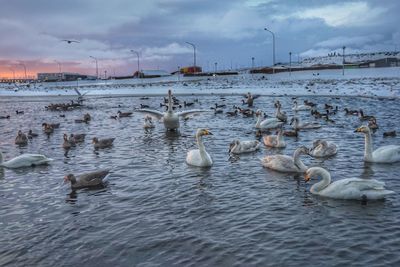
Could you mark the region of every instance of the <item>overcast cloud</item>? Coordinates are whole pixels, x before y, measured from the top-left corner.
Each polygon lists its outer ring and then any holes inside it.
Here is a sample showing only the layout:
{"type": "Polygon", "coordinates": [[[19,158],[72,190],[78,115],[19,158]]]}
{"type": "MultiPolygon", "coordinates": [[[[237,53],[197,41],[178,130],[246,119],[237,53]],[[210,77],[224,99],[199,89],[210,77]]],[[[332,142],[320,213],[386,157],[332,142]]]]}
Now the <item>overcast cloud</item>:
{"type": "Polygon", "coordinates": [[[140,52],[141,65],[142,69],[157,69],[174,70],[179,66],[191,65],[193,61],[193,50],[185,41],[195,43],[197,47],[197,63],[207,70],[214,66],[214,62],[218,62],[218,68],[243,67],[251,65],[251,58],[255,57],[255,65],[270,65],[272,61],[272,35],[264,30],[264,26],[276,33],[276,42],[277,62],[287,62],[289,50],[299,56],[325,55],[330,52],[339,51],[344,44],[350,52],[393,51],[400,42],[399,18],[400,2],[396,0],[322,1],[234,0],[148,0],[144,1],[128,0],[103,1],[99,0],[18,0],[12,1],[0,0],[0,76],[10,75],[12,68],[18,73],[23,69],[18,64],[22,62],[27,65],[29,74],[39,71],[58,71],[58,66],[55,61],[61,62],[63,71],[76,71],[93,74],[95,65],[90,56],[98,57],[101,71],[123,75],[130,74],[136,70],[136,55],[131,52],[132,49],[140,52]],[[61,39],[75,39],[81,42],[68,44],[61,39]]]}

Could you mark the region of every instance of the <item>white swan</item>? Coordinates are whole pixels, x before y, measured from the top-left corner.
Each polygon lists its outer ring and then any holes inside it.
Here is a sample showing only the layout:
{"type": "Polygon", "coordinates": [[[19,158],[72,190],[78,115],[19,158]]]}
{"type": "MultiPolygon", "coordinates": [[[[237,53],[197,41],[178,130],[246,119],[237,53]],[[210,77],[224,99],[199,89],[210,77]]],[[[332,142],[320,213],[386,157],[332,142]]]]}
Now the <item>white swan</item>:
{"type": "Polygon", "coordinates": [[[354,131],[356,132],[360,132],[364,133],[365,137],[365,144],[364,159],[366,162],[385,163],[392,163],[400,161],[400,146],[396,145],[392,145],[384,146],[380,147],[374,151],[373,146],[372,140],[371,131],[368,126],[361,126],[354,131]]]}
{"type": "Polygon", "coordinates": [[[392,191],[384,189],[385,183],[372,179],[348,178],[339,180],[331,183],[331,177],[328,171],[322,168],[318,167],[313,167],[306,170],[305,181],[309,181],[313,177],[321,177],[323,180],[315,184],[311,187],[310,192],[313,194],[336,199],[344,199],[365,200],[372,199],[370,200],[383,199],[387,195],[395,193],[392,191]]]}
{"type": "Polygon", "coordinates": [[[310,155],[313,157],[328,157],[337,154],[337,145],[332,142],[328,142],[324,140],[323,140],[318,139],[313,142],[313,147],[310,151],[310,155]]]}
{"type": "Polygon", "coordinates": [[[47,157],[43,155],[37,154],[23,154],[12,159],[7,161],[3,162],[3,156],[1,152],[0,153],[0,167],[13,168],[30,167],[34,167],[34,166],[46,164],[53,160],[53,159],[47,157]]]}
{"type": "Polygon", "coordinates": [[[137,112],[141,112],[146,113],[157,118],[158,120],[163,119],[163,121],[164,125],[167,130],[175,130],[179,128],[180,127],[179,118],[180,117],[186,118],[190,115],[203,112],[208,112],[210,111],[197,109],[195,110],[189,110],[177,112],[174,112],[173,109],[172,93],[171,90],[168,90],[168,108],[166,112],[162,112],[154,110],[146,109],[139,109],[135,111],[137,112]]]}
{"type": "Polygon", "coordinates": [[[259,149],[260,147],[260,142],[256,140],[248,141],[243,141],[235,140],[230,143],[229,153],[237,154],[253,152],[259,149]]]}
{"type": "Polygon", "coordinates": [[[144,125],[142,126],[146,129],[153,128],[155,127],[151,116],[145,116],[144,121],[144,125]]]}
{"type": "Polygon", "coordinates": [[[293,117],[290,124],[291,126],[294,122],[293,128],[298,130],[303,129],[317,129],[321,127],[321,125],[317,122],[308,122],[300,123],[299,118],[297,117],[293,117]]]}
{"type": "Polygon", "coordinates": [[[286,143],[284,139],[283,133],[283,129],[281,127],[278,131],[277,135],[268,135],[263,137],[263,141],[265,145],[271,147],[282,148],[286,147],[286,143]]]}
{"type": "Polygon", "coordinates": [[[299,158],[301,154],[308,154],[308,149],[304,146],[297,148],[294,152],[293,157],[292,157],[285,155],[273,155],[264,157],[261,161],[262,161],[262,165],[267,168],[282,172],[301,173],[305,172],[307,170],[307,166],[305,166],[303,162],[299,158]]]}
{"type": "Polygon", "coordinates": [[[205,129],[198,129],[196,135],[197,144],[199,149],[196,149],[188,151],[186,159],[187,164],[200,167],[208,167],[212,166],[213,162],[210,156],[205,149],[205,147],[202,141],[202,136],[207,135],[212,135],[212,134],[209,130],[205,129]]]}
{"type": "Polygon", "coordinates": [[[297,101],[294,101],[294,105],[292,109],[294,111],[301,111],[310,110],[311,108],[311,106],[305,105],[298,105],[297,101]]]}
{"type": "Polygon", "coordinates": [[[261,110],[257,110],[256,112],[257,120],[255,127],[259,129],[274,129],[279,127],[283,125],[284,123],[284,122],[276,118],[269,118],[262,121],[262,112],[261,110]]]}

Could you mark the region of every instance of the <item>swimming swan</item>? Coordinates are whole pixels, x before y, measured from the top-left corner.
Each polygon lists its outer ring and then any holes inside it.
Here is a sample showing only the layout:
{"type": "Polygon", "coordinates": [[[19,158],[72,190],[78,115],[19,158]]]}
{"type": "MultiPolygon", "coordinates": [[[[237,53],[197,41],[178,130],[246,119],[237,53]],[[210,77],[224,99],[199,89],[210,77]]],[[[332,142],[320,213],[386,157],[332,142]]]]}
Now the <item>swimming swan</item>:
{"type": "Polygon", "coordinates": [[[385,163],[392,163],[400,161],[400,146],[396,145],[392,145],[384,146],[380,147],[373,152],[373,145],[372,140],[371,131],[368,126],[361,126],[354,131],[357,132],[361,132],[365,134],[365,146],[364,159],[366,162],[385,163]]]}
{"type": "Polygon", "coordinates": [[[168,89],[168,108],[166,112],[162,112],[154,110],[146,109],[140,109],[135,111],[138,112],[147,113],[147,114],[157,118],[158,120],[163,119],[163,121],[164,125],[167,130],[175,130],[179,128],[180,126],[179,121],[179,117],[187,118],[190,115],[203,112],[209,112],[205,110],[198,110],[200,109],[182,111],[178,112],[174,112],[173,110],[172,91],[168,89]]]}
{"type": "Polygon", "coordinates": [[[297,101],[294,101],[294,105],[292,109],[294,111],[301,111],[310,110],[312,107],[308,105],[298,105],[297,101]]]}
{"type": "Polygon", "coordinates": [[[308,154],[309,150],[305,147],[304,146],[297,148],[294,152],[293,157],[292,157],[285,155],[273,155],[264,157],[261,161],[263,166],[280,172],[301,173],[305,172],[307,170],[307,166],[305,166],[303,162],[299,158],[301,154],[308,154]]]}
{"type": "Polygon", "coordinates": [[[271,147],[282,148],[286,147],[286,143],[284,139],[283,133],[283,129],[281,127],[278,131],[277,135],[268,135],[263,137],[263,141],[265,145],[271,147]]]}
{"type": "Polygon", "coordinates": [[[0,153],[0,167],[13,168],[30,167],[34,167],[34,166],[46,164],[54,160],[43,155],[37,154],[23,154],[12,159],[7,161],[3,162],[3,156],[1,152],[0,153]]]}
{"type": "Polygon", "coordinates": [[[253,152],[259,149],[260,147],[260,142],[256,140],[248,141],[243,141],[235,140],[230,143],[229,153],[237,154],[253,152]]]}
{"type": "Polygon", "coordinates": [[[318,139],[313,142],[313,147],[310,151],[310,155],[313,157],[328,157],[337,154],[337,145],[332,142],[328,142],[324,140],[323,140],[318,139]]]}
{"type": "Polygon", "coordinates": [[[199,149],[196,149],[188,151],[186,159],[187,164],[200,167],[208,167],[212,166],[213,162],[210,156],[205,149],[205,147],[202,141],[202,136],[207,135],[212,135],[212,134],[209,130],[205,129],[198,129],[196,135],[197,144],[199,149]]]}
{"type": "Polygon", "coordinates": [[[274,129],[279,127],[283,125],[284,123],[284,122],[276,118],[269,118],[262,121],[262,112],[261,110],[257,110],[256,112],[257,120],[255,127],[255,128],[262,129],[274,129]]]}
{"type": "Polygon", "coordinates": [[[315,184],[311,187],[310,192],[313,194],[336,199],[348,199],[361,200],[372,199],[370,200],[383,199],[387,195],[395,193],[392,191],[384,189],[385,183],[374,179],[370,179],[350,178],[342,179],[331,183],[331,178],[330,173],[326,170],[320,167],[313,167],[306,170],[305,181],[307,182],[313,177],[321,177],[323,180],[315,184]]]}
{"type": "Polygon", "coordinates": [[[294,122],[293,128],[298,130],[303,129],[316,129],[321,127],[321,125],[317,122],[308,122],[300,123],[299,118],[297,117],[293,117],[290,124],[291,126],[294,122]]]}

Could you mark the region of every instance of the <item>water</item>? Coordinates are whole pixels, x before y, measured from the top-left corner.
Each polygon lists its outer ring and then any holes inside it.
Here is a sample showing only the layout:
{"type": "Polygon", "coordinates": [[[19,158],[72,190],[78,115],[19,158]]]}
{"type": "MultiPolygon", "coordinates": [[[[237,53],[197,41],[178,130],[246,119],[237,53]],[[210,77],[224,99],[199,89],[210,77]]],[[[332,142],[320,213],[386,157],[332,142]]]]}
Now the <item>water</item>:
{"type": "MultiPolygon", "coordinates": [[[[229,142],[235,138],[251,140],[255,138],[254,129],[255,119],[211,114],[201,115],[182,123],[180,134],[166,134],[161,123],[150,131],[143,130],[143,114],[118,120],[108,119],[119,110],[128,111],[142,103],[160,109],[161,97],[152,97],[147,101],[136,97],[112,98],[89,98],[86,109],[67,112],[49,112],[43,108],[51,102],[67,102],[65,98],[0,99],[0,115],[11,113],[11,120],[0,120],[0,147],[5,157],[10,158],[22,153],[42,153],[54,159],[52,165],[18,170],[3,170],[0,175],[0,266],[289,266],[400,266],[400,250],[399,164],[385,165],[363,163],[364,136],[353,132],[360,124],[358,118],[345,116],[343,111],[333,117],[335,124],[322,122],[323,128],[300,133],[299,139],[287,138],[288,147],[282,150],[263,147],[259,152],[230,158],[228,154],[229,142]],[[354,177],[375,178],[386,182],[387,187],[396,192],[384,201],[370,202],[365,205],[357,201],[338,201],[316,197],[308,192],[312,183],[305,183],[303,177],[279,173],[263,168],[259,159],[265,155],[280,153],[291,155],[296,147],[303,145],[310,146],[313,140],[322,137],[336,142],[341,147],[337,156],[325,161],[302,156],[303,161],[310,166],[322,166],[330,170],[334,180],[354,177]],[[101,168],[112,168],[108,186],[104,189],[71,191],[68,186],[62,186],[63,176],[69,173],[79,174],[101,168]],[[205,145],[215,164],[210,170],[187,166],[185,162],[186,152],[195,147],[194,132],[199,127],[208,127],[215,135],[204,137],[205,145]],[[72,149],[65,155],[61,146],[63,133],[87,133],[86,142],[72,149]],[[31,129],[40,134],[25,147],[19,148],[13,142],[19,128],[26,132],[31,129]],[[113,148],[94,151],[90,140],[94,137],[116,137],[113,148]],[[42,122],[60,122],[61,126],[48,138],[41,130],[42,122]],[[88,111],[92,116],[92,120],[88,125],[74,123],[75,119],[82,117],[88,111]],[[25,110],[25,115],[14,115],[15,108],[25,110]]],[[[399,138],[382,138],[382,132],[396,129],[400,108],[396,101],[360,98],[335,98],[315,97],[308,99],[320,104],[331,103],[340,107],[363,108],[366,114],[376,114],[380,128],[373,136],[375,145],[400,144],[399,138]]],[[[274,114],[273,101],[279,98],[288,114],[292,115],[290,97],[273,98],[264,96],[255,101],[256,108],[261,108],[268,114],[274,114]]],[[[225,101],[217,95],[200,96],[195,108],[208,108],[214,103],[239,104],[241,96],[227,96],[225,101]]],[[[302,120],[312,120],[308,114],[300,112],[302,120]]],[[[181,100],[194,100],[194,96],[181,96],[181,100]]]]}

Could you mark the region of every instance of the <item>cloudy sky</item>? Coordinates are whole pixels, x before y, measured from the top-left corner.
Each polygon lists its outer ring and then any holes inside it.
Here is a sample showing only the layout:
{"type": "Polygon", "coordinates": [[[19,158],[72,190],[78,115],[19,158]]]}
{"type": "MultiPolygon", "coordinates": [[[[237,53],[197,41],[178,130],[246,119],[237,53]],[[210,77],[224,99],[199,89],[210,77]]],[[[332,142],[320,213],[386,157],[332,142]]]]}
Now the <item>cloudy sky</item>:
{"type": "Polygon", "coordinates": [[[265,26],[276,34],[276,62],[287,62],[289,50],[293,53],[294,58],[322,55],[339,50],[345,44],[347,53],[356,52],[391,51],[400,48],[400,1],[394,0],[327,1],[321,0],[125,0],[0,0],[0,77],[11,76],[14,69],[17,76],[22,75],[23,67],[22,63],[27,66],[28,75],[33,75],[40,71],[58,72],[58,61],[63,71],[76,71],[91,74],[95,74],[95,63],[90,56],[98,58],[99,72],[120,75],[130,74],[137,69],[136,55],[131,50],[140,52],[141,69],[161,69],[173,71],[179,66],[193,65],[193,48],[184,42],[194,43],[197,47],[197,63],[206,70],[214,68],[214,63],[218,61],[218,69],[250,66],[254,56],[256,66],[272,64],[272,35],[264,30],[265,26]],[[79,39],[80,43],[65,43],[62,39],[79,39]]]}

